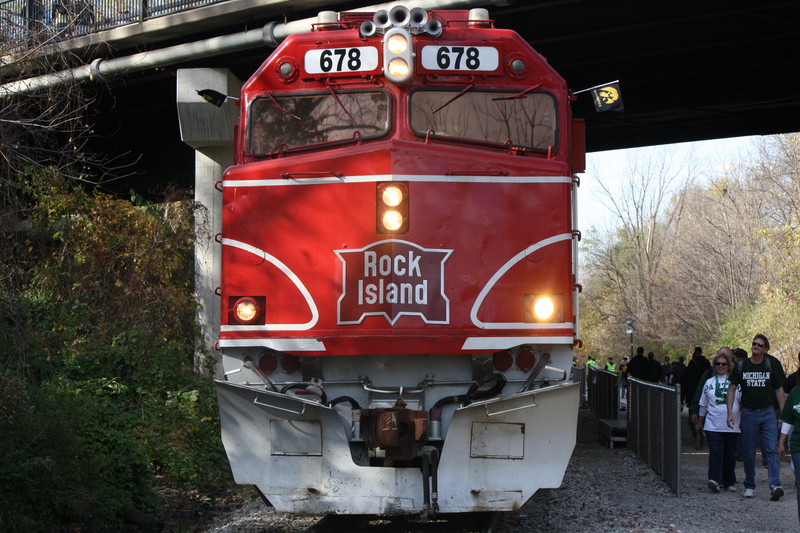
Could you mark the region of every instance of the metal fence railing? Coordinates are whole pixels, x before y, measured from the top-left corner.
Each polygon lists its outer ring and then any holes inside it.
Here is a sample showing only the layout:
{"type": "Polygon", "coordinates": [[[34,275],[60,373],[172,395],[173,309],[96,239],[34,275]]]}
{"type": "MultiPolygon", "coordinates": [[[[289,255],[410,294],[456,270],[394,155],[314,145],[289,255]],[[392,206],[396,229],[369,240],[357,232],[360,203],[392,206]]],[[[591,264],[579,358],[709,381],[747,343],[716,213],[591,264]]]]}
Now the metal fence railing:
{"type": "Polygon", "coordinates": [[[681,455],[681,423],[680,386],[671,387],[629,378],[627,401],[627,446],[657,473],[677,495],[681,495],[680,459],[681,455]]]}
{"type": "Polygon", "coordinates": [[[580,404],[581,408],[585,407],[588,402],[588,395],[586,379],[586,368],[582,367],[578,367],[572,366],[572,382],[579,383],[580,397],[580,404]]]}
{"type": "Polygon", "coordinates": [[[222,2],[228,0],[0,0],[0,43],[11,51],[20,49],[52,39],[61,40],[110,29],[117,26],[139,22],[158,17],[222,2]]]}
{"type": "Polygon", "coordinates": [[[588,404],[590,410],[597,419],[611,419],[615,420],[619,418],[620,406],[619,398],[620,394],[619,387],[619,375],[613,372],[590,367],[588,370],[588,404]]]}

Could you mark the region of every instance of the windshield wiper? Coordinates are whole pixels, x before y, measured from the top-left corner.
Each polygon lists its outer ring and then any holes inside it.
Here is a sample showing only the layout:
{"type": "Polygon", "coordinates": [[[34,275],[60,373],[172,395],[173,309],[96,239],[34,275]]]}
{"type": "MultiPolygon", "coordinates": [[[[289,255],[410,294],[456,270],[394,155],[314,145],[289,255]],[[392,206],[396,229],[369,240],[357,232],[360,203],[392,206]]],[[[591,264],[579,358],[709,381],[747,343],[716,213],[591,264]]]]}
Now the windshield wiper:
{"type": "Polygon", "coordinates": [[[538,88],[543,84],[539,83],[524,90],[516,94],[502,97],[492,98],[492,101],[505,100],[524,98],[530,92],[538,88]]]}
{"type": "Polygon", "coordinates": [[[270,99],[273,103],[273,107],[290,116],[297,120],[301,120],[301,118],[282,107],[278,102],[272,95],[270,92],[266,92],[266,94],[270,99]]]}
{"type": "Polygon", "coordinates": [[[330,85],[326,85],[327,89],[338,104],[351,121],[353,125],[357,127],[357,123],[341,101],[338,96],[330,85]]]}
{"type": "Polygon", "coordinates": [[[466,87],[452,98],[448,101],[432,112],[433,115],[450,104],[454,101],[463,96],[467,92],[475,86],[474,81],[466,87]]]}

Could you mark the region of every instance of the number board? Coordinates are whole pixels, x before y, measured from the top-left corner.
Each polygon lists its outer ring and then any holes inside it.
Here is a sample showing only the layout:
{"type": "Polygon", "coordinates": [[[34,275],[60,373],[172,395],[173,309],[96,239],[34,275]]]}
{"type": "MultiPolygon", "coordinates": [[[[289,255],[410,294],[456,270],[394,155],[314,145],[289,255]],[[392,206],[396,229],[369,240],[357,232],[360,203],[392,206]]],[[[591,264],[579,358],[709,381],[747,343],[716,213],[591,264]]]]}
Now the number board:
{"type": "Polygon", "coordinates": [[[348,47],[346,48],[337,48],[317,49],[306,51],[304,58],[304,67],[306,72],[310,74],[325,74],[369,71],[378,70],[379,56],[377,47],[348,47]]]}
{"type": "Polygon", "coordinates": [[[457,46],[426,46],[422,47],[421,60],[422,66],[428,70],[463,71],[495,71],[499,65],[499,53],[496,48],[483,46],[457,46]]]}

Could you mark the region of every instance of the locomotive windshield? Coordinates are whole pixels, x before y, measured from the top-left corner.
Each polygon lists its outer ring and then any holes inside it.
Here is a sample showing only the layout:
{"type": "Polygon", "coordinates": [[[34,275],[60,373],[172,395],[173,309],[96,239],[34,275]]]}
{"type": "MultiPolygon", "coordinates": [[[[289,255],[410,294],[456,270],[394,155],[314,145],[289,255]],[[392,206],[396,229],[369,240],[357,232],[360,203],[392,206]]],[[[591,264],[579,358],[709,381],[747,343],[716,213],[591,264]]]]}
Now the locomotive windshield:
{"type": "Polygon", "coordinates": [[[260,96],[254,99],[250,106],[249,148],[253,155],[262,155],[279,150],[283,144],[289,149],[324,143],[350,140],[358,137],[365,138],[383,135],[389,129],[389,94],[379,91],[364,92],[333,92],[321,94],[301,94],[268,96],[260,96]]]}
{"type": "Polygon", "coordinates": [[[411,95],[410,103],[411,113],[411,127],[418,134],[425,135],[431,130],[434,135],[503,144],[510,140],[513,146],[544,150],[556,144],[556,101],[550,93],[532,92],[521,95],[515,92],[485,91],[476,90],[467,92],[436,90],[418,90],[411,95]]]}

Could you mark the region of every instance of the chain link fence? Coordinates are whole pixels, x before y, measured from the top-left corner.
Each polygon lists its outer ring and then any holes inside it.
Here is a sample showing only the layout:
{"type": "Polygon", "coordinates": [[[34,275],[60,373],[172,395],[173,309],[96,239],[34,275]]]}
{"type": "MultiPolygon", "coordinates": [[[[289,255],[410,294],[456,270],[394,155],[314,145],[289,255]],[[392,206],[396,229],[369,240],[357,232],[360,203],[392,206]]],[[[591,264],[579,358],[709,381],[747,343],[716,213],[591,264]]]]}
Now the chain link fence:
{"type": "Polygon", "coordinates": [[[680,472],[681,460],[681,419],[680,386],[671,387],[629,378],[627,401],[627,446],[657,473],[677,495],[681,497],[681,477],[680,472]]]}

